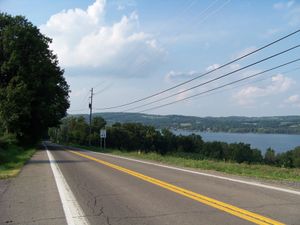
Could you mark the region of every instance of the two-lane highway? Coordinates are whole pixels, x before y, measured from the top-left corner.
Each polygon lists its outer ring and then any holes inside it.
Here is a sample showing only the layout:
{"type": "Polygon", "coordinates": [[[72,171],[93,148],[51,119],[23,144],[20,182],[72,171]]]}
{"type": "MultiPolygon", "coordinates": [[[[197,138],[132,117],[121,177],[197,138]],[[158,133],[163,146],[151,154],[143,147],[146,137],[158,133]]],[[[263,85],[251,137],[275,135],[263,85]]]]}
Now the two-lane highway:
{"type": "Polygon", "coordinates": [[[195,224],[211,225],[223,224],[300,224],[300,195],[296,193],[290,193],[232,181],[216,178],[138,162],[96,153],[68,149],[47,143],[47,146],[80,207],[83,214],[79,217],[85,217],[88,224],[126,224],[130,225],[139,224],[170,224],[174,225],[195,224]]]}

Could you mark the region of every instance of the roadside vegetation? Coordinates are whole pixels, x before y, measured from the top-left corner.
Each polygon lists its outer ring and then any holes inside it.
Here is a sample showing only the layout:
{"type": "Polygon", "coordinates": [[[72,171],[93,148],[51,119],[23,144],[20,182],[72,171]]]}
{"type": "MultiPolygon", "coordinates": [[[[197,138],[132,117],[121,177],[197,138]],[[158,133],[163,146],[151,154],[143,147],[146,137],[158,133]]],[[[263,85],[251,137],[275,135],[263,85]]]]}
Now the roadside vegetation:
{"type": "MultiPolygon", "coordinates": [[[[233,174],[268,179],[300,181],[300,146],[284,153],[276,154],[274,150],[269,148],[263,156],[260,150],[251,148],[249,144],[241,143],[236,143],[230,144],[222,142],[204,142],[200,136],[194,134],[187,136],[175,135],[167,129],[157,130],[153,127],[144,125],[137,123],[117,123],[107,127],[107,138],[106,143],[110,153],[161,162],[179,166],[212,170],[233,174]]],[[[89,127],[86,121],[83,117],[68,117],[63,119],[60,128],[49,128],[49,134],[53,142],[75,145],[86,148],[89,138],[89,127]]],[[[92,146],[88,149],[99,151],[99,130],[107,124],[104,119],[100,117],[93,118],[91,140],[92,146]]]]}
{"type": "Polygon", "coordinates": [[[7,136],[2,136],[0,139],[0,179],[10,178],[16,176],[20,171],[22,167],[31,157],[35,152],[35,148],[31,148],[29,147],[25,148],[18,146],[17,145],[17,141],[14,136],[10,135],[5,135],[7,136]]]}
{"type": "Polygon", "coordinates": [[[40,33],[39,29],[25,18],[21,16],[11,16],[4,13],[0,13],[0,178],[9,177],[15,175],[26,161],[33,154],[35,145],[41,140],[41,138],[47,136],[48,127],[57,126],[62,118],[66,115],[66,111],[69,106],[69,87],[63,76],[64,71],[59,67],[57,58],[48,47],[52,40],[40,33]]]}
{"type": "Polygon", "coordinates": [[[260,164],[237,163],[231,162],[226,162],[214,160],[204,159],[206,160],[198,160],[185,157],[181,155],[171,154],[163,155],[153,152],[146,153],[137,151],[122,151],[114,149],[101,149],[100,147],[90,146],[84,146],[76,144],[70,144],[70,146],[89,150],[99,152],[138,159],[147,160],[151,161],[175,166],[192,168],[204,170],[209,170],[216,171],[228,174],[248,177],[267,180],[285,181],[300,182],[300,168],[286,168],[260,164]]]}

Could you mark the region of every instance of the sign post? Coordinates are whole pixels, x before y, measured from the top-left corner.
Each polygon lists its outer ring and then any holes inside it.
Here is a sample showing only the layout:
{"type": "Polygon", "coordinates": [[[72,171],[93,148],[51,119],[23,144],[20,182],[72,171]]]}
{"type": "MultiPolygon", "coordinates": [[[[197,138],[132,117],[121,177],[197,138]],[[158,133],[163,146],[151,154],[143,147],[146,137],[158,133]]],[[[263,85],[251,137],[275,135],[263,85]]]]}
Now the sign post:
{"type": "Polygon", "coordinates": [[[106,129],[101,129],[100,132],[100,147],[105,149],[106,147],[106,129]],[[102,147],[102,143],[103,141],[103,145],[102,147]]]}

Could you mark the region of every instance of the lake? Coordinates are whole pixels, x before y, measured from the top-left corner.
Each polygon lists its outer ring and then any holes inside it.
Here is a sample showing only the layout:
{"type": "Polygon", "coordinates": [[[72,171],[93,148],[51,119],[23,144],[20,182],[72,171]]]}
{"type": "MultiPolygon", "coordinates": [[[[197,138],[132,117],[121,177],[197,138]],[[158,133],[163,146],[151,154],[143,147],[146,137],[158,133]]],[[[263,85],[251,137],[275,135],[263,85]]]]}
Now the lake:
{"type": "Polygon", "coordinates": [[[269,147],[273,148],[276,152],[282,152],[293,149],[298,146],[300,146],[300,135],[275,134],[248,133],[226,133],[220,132],[216,133],[210,132],[200,132],[181,130],[172,131],[176,134],[179,135],[179,134],[186,135],[193,133],[201,135],[202,139],[205,141],[220,141],[230,143],[241,142],[245,143],[250,144],[252,148],[256,148],[261,150],[264,153],[267,148],[269,147]]]}

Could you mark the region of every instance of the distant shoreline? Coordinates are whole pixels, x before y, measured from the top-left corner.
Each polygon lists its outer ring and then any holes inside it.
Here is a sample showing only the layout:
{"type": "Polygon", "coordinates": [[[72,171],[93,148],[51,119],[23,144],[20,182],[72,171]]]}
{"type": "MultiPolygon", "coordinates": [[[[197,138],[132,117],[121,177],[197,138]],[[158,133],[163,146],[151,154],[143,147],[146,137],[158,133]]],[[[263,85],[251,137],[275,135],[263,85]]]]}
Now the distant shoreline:
{"type": "Polygon", "coordinates": [[[300,137],[300,133],[276,133],[260,132],[238,132],[222,131],[205,131],[197,130],[181,129],[177,129],[169,128],[170,131],[174,131],[178,130],[190,132],[193,133],[191,132],[206,133],[218,133],[235,134],[263,134],[278,135],[276,134],[281,135],[299,135],[300,137]]]}
{"type": "MultiPolygon", "coordinates": [[[[206,132],[243,133],[274,134],[283,134],[300,135],[300,116],[292,115],[288,116],[250,117],[235,116],[221,117],[201,117],[177,115],[156,115],[137,113],[128,113],[108,112],[103,113],[93,113],[94,117],[100,116],[107,121],[109,125],[119,122],[120,123],[139,123],[152,126],[158,129],[162,129],[167,128],[172,130],[177,129],[206,132]]],[[[83,116],[88,121],[90,115],[84,114],[70,115],[71,116],[83,116]]]]}

